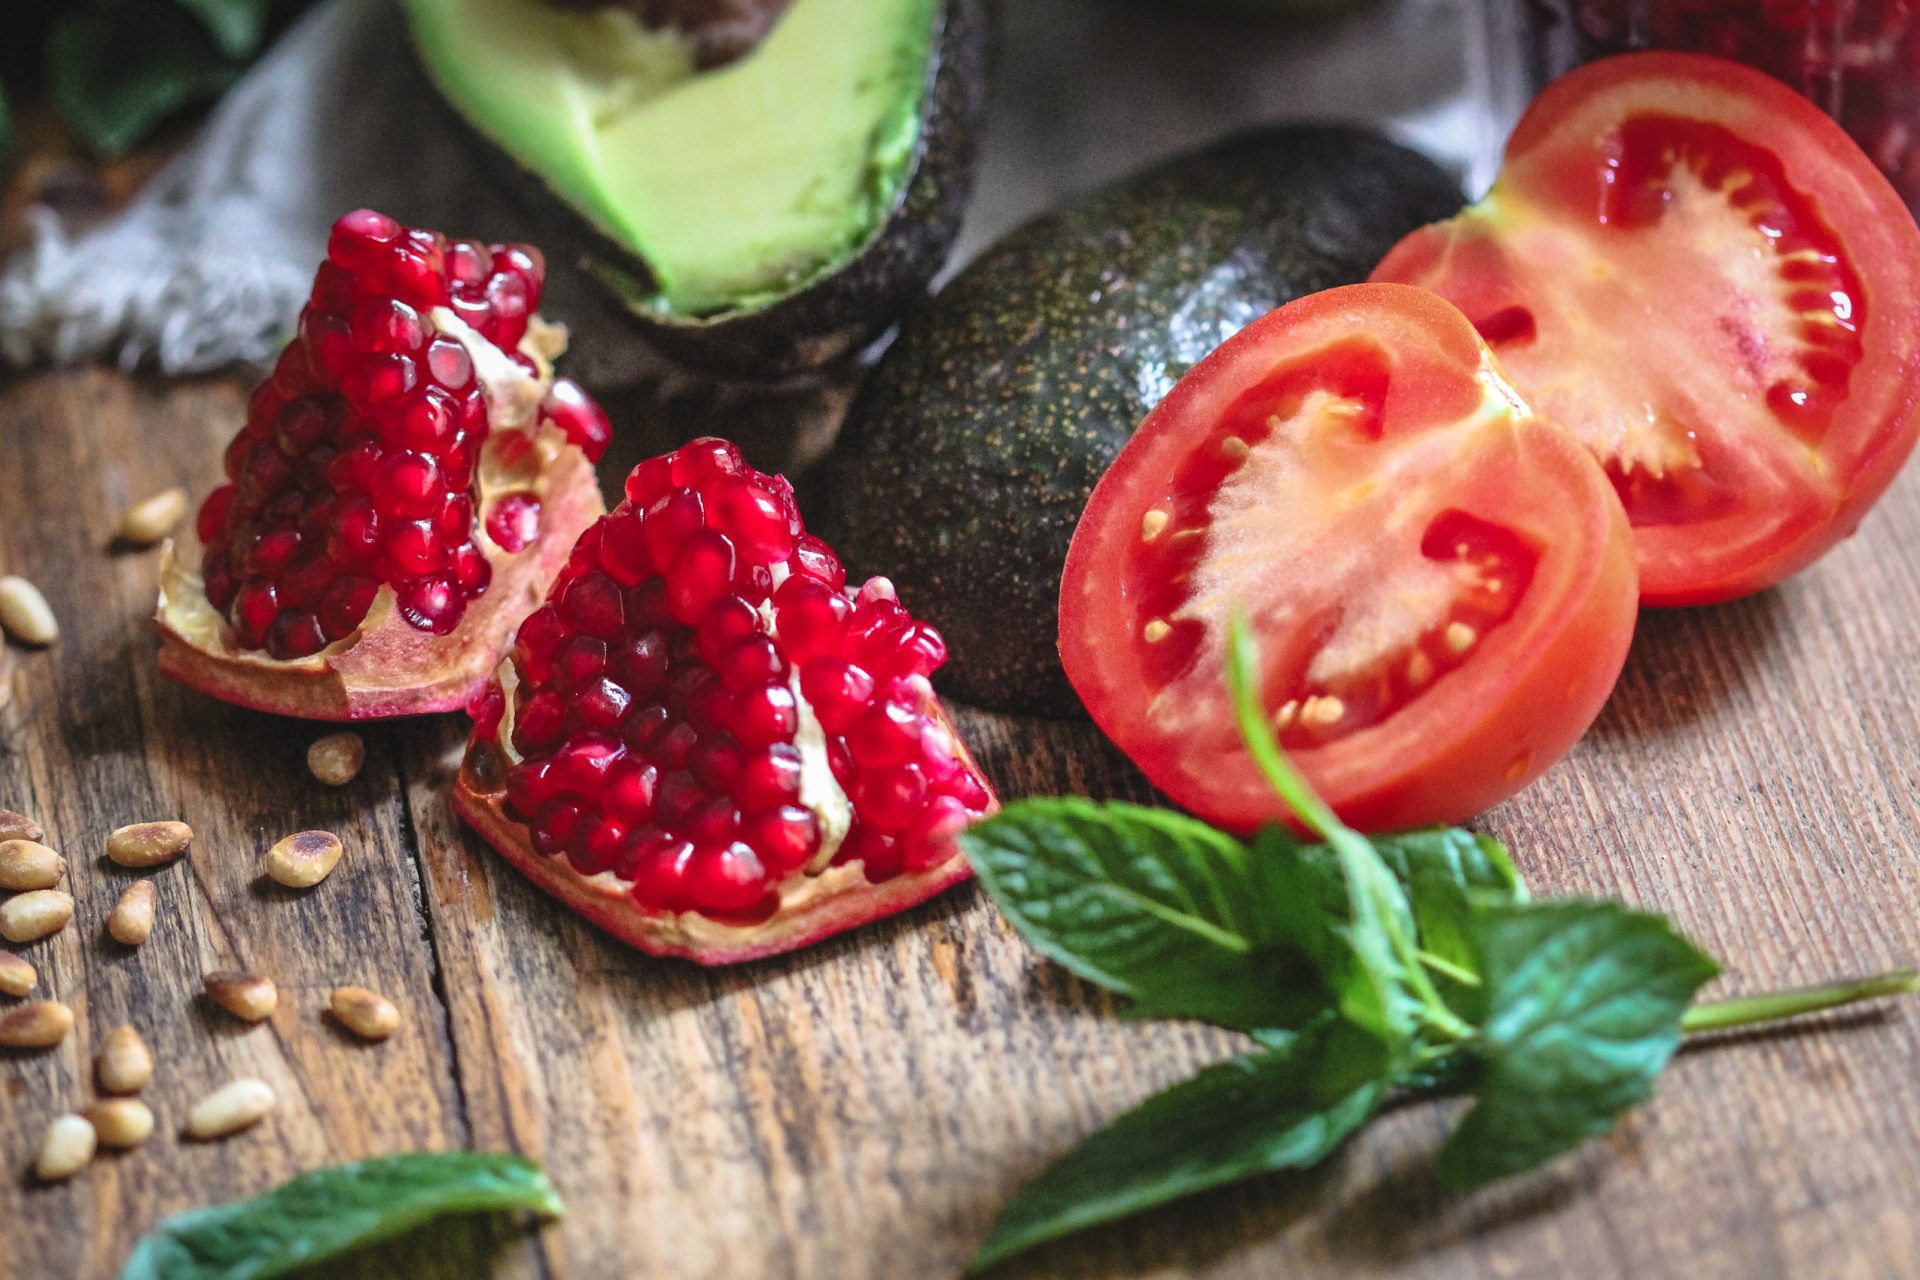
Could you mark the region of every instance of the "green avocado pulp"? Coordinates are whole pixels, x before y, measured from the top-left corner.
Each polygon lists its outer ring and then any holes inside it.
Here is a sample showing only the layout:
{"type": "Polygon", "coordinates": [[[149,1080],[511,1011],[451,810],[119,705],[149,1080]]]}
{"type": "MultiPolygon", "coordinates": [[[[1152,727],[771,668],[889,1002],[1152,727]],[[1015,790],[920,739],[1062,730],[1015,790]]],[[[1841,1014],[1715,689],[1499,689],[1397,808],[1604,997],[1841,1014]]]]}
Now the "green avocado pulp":
{"type": "Polygon", "coordinates": [[[795,0],[760,45],[744,57],[712,70],[696,71],[690,44],[675,31],[646,31],[622,8],[580,14],[533,0],[406,0],[417,47],[440,90],[473,126],[644,265],[652,284],[634,303],[668,315],[692,317],[765,305],[831,272],[851,258],[894,208],[913,165],[939,0],[795,0]]]}

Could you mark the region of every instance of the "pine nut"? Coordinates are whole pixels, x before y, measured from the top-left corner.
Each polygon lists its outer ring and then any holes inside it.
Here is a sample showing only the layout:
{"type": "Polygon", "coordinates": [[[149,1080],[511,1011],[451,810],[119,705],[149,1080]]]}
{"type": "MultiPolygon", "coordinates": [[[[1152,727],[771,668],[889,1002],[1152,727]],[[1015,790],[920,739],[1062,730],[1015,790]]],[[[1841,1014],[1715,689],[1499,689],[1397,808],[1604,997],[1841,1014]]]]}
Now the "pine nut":
{"type": "Polygon", "coordinates": [[[155,917],[156,890],[151,880],[140,880],[127,887],[106,919],[108,932],[118,942],[127,946],[138,946],[145,942],[151,933],[155,917]]]}
{"type": "Polygon", "coordinates": [[[261,976],[235,971],[214,971],[203,976],[204,990],[214,1002],[235,1016],[249,1022],[258,1022],[270,1017],[277,1007],[277,989],[271,981],[261,976]]]}
{"type": "Polygon", "coordinates": [[[111,1149],[122,1150],[138,1147],[150,1137],[155,1123],[151,1109],[142,1101],[132,1098],[116,1098],[92,1103],[83,1114],[95,1131],[99,1144],[111,1149]]]}
{"type": "Polygon", "coordinates": [[[329,996],[329,1008],[332,1014],[347,1030],[366,1040],[381,1041],[391,1036],[399,1027],[399,1014],[394,1004],[383,996],[366,988],[350,986],[335,989],[329,996]]]}
{"type": "Polygon", "coordinates": [[[101,1090],[111,1094],[131,1094],[141,1091],[151,1080],[154,1066],[150,1050],[138,1032],[128,1024],[111,1031],[103,1042],[96,1066],[96,1074],[101,1090]]]}
{"type": "Polygon", "coordinates": [[[303,831],[284,838],[271,847],[266,857],[267,874],[276,882],[289,888],[308,888],[318,884],[330,874],[340,860],[343,847],[337,836],[325,831],[303,831]]]}
{"type": "Polygon", "coordinates": [[[218,1139],[239,1132],[266,1117],[276,1106],[276,1098],[270,1086],[256,1078],[240,1078],[205,1096],[190,1111],[186,1127],[187,1136],[204,1140],[218,1139]]]}
{"type": "Polygon", "coordinates": [[[17,944],[37,941],[61,930],[73,916],[73,898],[64,892],[47,888],[19,894],[0,905],[0,937],[17,944]]]}
{"type": "Polygon", "coordinates": [[[0,952],[0,993],[14,997],[25,996],[37,982],[37,972],[31,964],[12,952],[0,952]]]}
{"type": "Polygon", "coordinates": [[[55,1001],[39,1001],[18,1006],[0,1014],[0,1047],[37,1049],[50,1048],[61,1043],[71,1031],[74,1020],[71,1009],[63,1003],[55,1001]]]}
{"type": "Polygon", "coordinates": [[[312,742],[307,753],[307,764],[314,777],[329,786],[344,786],[357,777],[363,766],[365,757],[364,743],[360,736],[351,732],[340,732],[324,736],[312,742]]]}
{"type": "Polygon", "coordinates": [[[69,1113],[56,1118],[48,1127],[35,1163],[35,1172],[40,1179],[48,1182],[64,1180],[77,1174],[90,1163],[96,1151],[97,1139],[93,1126],[81,1115],[69,1113]]]}
{"type": "Polygon", "coordinates": [[[45,832],[40,825],[21,813],[0,807],[0,841],[19,839],[38,842],[44,840],[45,832]]]}
{"type": "Polygon", "coordinates": [[[21,577],[9,575],[0,578],[0,626],[23,643],[40,646],[50,645],[58,636],[57,622],[44,596],[32,583],[21,577]]]}
{"type": "Polygon", "coordinates": [[[172,488],[141,501],[128,508],[122,516],[116,531],[116,539],[125,544],[138,547],[151,546],[173,532],[185,515],[188,507],[188,496],[182,488],[172,488]]]}
{"type": "Polygon", "coordinates": [[[0,890],[26,891],[54,888],[66,868],[64,860],[54,849],[34,840],[22,838],[0,840],[0,890]]]}
{"type": "Polygon", "coordinates": [[[116,829],[108,836],[106,851],[110,860],[123,867],[146,868],[164,864],[180,857],[189,847],[193,834],[191,828],[184,822],[170,820],[130,824],[116,829]]]}

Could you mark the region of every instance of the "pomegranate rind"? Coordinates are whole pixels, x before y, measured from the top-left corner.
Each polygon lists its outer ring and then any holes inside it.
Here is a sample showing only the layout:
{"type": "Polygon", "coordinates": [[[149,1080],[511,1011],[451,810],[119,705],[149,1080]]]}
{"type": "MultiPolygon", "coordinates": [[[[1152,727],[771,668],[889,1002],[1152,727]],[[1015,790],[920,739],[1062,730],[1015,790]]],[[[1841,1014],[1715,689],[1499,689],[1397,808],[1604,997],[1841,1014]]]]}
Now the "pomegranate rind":
{"type": "Polygon", "coordinates": [[[236,705],[302,719],[340,722],[457,711],[485,687],[523,619],[538,606],[581,533],[606,512],[593,466],[576,446],[559,447],[526,489],[541,500],[541,536],[522,553],[489,552],[494,574],[488,591],[473,602],[454,631],[438,637],[413,628],[390,607],[390,588],[358,632],[310,658],[282,662],[240,647],[202,592],[197,574],[184,567],[170,543],[163,554],[161,595],[154,621],[162,637],[158,663],[162,672],[201,692],[236,705]]]}
{"type": "MultiPolygon", "coordinates": [[[[652,955],[684,959],[710,967],[749,962],[787,953],[909,909],[972,877],[972,867],[959,852],[937,866],[871,884],[858,864],[836,865],[817,875],[801,875],[780,886],[780,907],[767,920],[733,925],[695,913],[648,910],[635,901],[628,886],[609,873],[585,877],[564,856],[544,856],[533,847],[526,827],[506,814],[504,782],[490,787],[474,775],[489,771],[504,781],[507,757],[497,736],[475,734],[453,787],[453,811],[520,872],[559,901],[620,941],[652,955]],[[476,762],[491,758],[495,768],[475,770],[476,762]]],[[[951,733],[961,763],[989,788],[985,818],[998,810],[998,801],[943,707],[934,718],[951,733]]]]}

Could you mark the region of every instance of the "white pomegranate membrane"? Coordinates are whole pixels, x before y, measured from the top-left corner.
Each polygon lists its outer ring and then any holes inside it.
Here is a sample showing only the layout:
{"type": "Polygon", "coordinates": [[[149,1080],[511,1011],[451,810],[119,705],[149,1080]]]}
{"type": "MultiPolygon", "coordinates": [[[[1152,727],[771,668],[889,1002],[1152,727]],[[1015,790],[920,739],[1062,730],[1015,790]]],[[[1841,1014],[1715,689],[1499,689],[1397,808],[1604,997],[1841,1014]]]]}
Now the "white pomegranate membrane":
{"type": "MultiPolygon", "coordinates": [[[[249,402],[247,422],[225,452],[227,482],[210,494],[197,517],[206,597],[230,621],[237,646],[286,660],[306,658],[353,634],[364,623],[382,586],[392,589],[399,617],[421,632],[445,636],[491,583],[493,566],[476,527],[478,460],[491,430],[551,423],[596,460],[611,434],[606,417],[576,386],[563,380],[540,392],[547,370],[521,346],[533,323],[545,272],[539,252],[527,246],[454,241],[363,209],[337,221],[296,336],[249,402]]],[[[493,544],[516,553],[538,533],[539,511],[525,500],[489,516],[493,544]]]]}
{"type": "Polygon", "coordinates": [[[945,719],[928,679],[946,655],[936,630],[912,619],[883,578],[849,594],[842,566],[823,542],[804,533],[789,483],[746,467],[736,446],[709,438],[640,465],[625,482],[626,501],[583,535],[543,605],[525,621],[502,679],[475,702],[476,748],[506,734],[505,810],[540,856],[566,859],[580,877],[612,875],[641,909],[749,923],[775,914],[785,882],[857,864],[869,885],[931,870],[957,857],[957,832],[994,806],[990,791],[945,719]]]}

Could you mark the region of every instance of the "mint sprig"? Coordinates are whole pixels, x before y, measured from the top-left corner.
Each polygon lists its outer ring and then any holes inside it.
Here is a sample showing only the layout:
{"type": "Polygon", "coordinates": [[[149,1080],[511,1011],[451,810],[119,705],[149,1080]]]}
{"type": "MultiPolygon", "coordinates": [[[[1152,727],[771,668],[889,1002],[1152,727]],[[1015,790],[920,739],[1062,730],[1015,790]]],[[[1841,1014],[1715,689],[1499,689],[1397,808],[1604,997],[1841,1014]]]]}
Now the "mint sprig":
{"type": "Polygon", "coordinates": [[[1344,825],[1283,753],[1260,702],[1254,643],[1238,618],[1230,624],[1227,677],[1236,719],[1250,757],[1314,844],[1274,826],[1245,841],[1169,811],[1067,798],[1019,801],[960,837],[986,890],[1017,930],[1043,953],[1088,980],[1131,999],[1137,1016],[1196,1018],[1250,1034],[1265,1049],[1208,1069],[1128,1112],[1041,1173],[1007,1206],[971,1266],[980,1271],[1049,1240],[1260,1173],[1319,1164],[1391,1097],[1471,1093],[1476,1102],[1440,1152],[1439,1170],[1460,1189],[1526,1171],[1611,1128],[1623,1111],[1648,1097],[1682,1038],[1920,990],[1920,977],[1909,969],[1849,983],[1706,1004],[1693,1000],[1719,967],[1662,918],[1606,901],[1532,901],[1502,845],[1462,829],[1435,829],[1368,838],[1344,825]]]}

